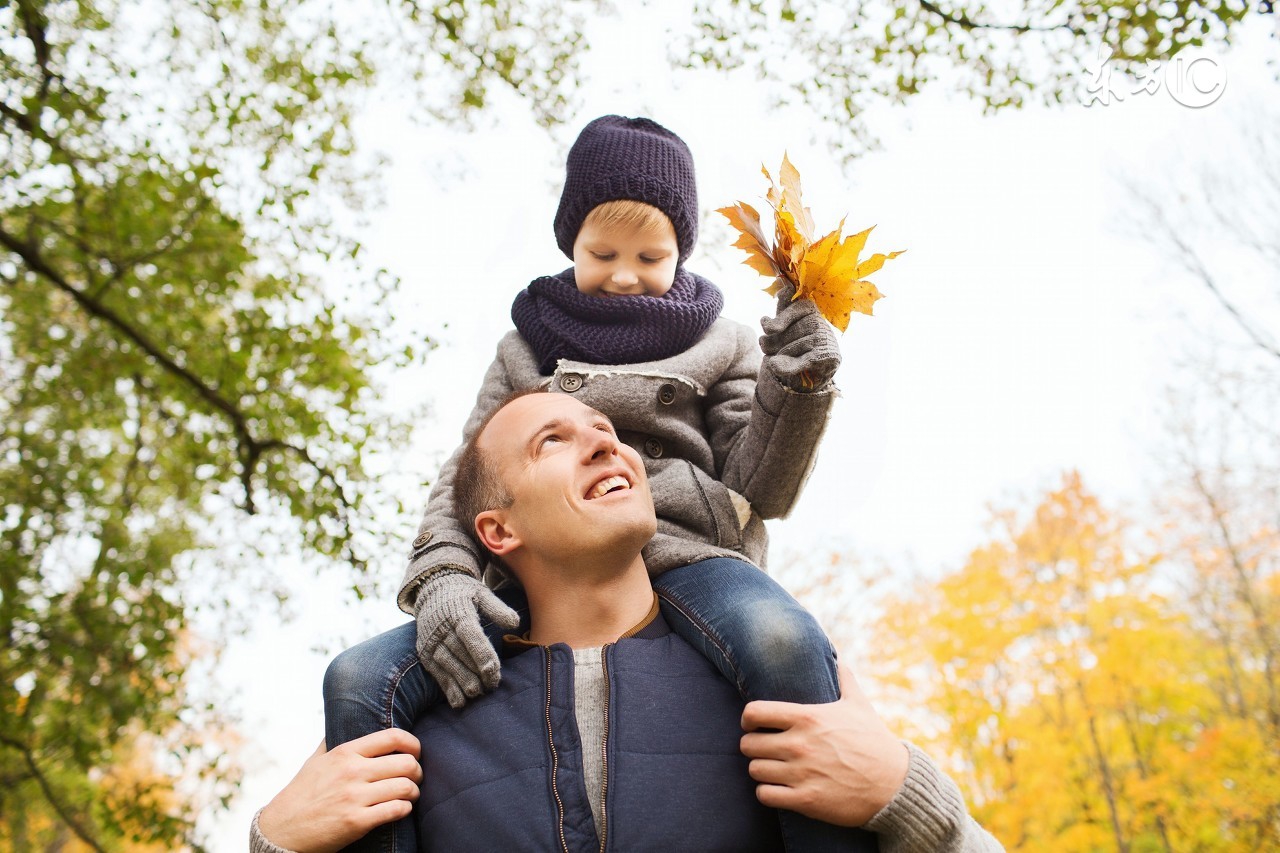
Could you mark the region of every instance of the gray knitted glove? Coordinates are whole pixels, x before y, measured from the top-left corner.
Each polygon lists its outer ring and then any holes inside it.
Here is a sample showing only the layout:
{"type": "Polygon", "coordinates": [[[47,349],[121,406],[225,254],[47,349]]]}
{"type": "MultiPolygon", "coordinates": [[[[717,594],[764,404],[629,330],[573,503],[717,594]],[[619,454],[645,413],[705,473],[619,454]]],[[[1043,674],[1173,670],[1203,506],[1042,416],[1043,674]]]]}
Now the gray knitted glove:
{"type": "Polygon", "coordinates": [[[480,624],[482,615],[504,628],[515,629],[519,624],[519,616],[482,583],[468,573],[447,569],[431,574],[418,590],[415,604],[417,632],[416,647],[422,665],[441,687],[449,704],[455,709],[463,707],[467,700],[496,687],[500,679],[500,664],[496,653],[480,624]]]}
{"type": "Polygon", "coordinates": [[[760,339],[760,344],[770,368],[782,383],[794,391],[808,392],[821,389],[832,379],[841,362],[841,356],[834,328],[821,315],[816,305],[809,299],[792,300],[795,290],[787,283],[778,293],[778,306],[775,318],[761,318],[762,329],[765,333],[760,339]]]}

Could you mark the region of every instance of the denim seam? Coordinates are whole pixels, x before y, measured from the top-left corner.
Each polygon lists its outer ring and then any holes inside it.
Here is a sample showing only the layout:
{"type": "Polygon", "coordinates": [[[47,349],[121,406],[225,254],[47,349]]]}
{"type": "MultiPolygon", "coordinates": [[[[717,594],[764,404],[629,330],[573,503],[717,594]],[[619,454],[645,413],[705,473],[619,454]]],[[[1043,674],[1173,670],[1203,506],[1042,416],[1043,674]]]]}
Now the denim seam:
{"type": "Polygon", "coordinates": [[[394,701],[401,682],[406,674],[413,668],[420,665],[420,661],[415,658],[392,676],[384,707],[385,714],[383,720],[383,728],[394,728],[394,701]]]}
{"type": "Polygon", "coordinates": [[[730,654],[724,644],[715,632],[702,620],[688,610],[678,601],[660,590],[655,590],[657,594],[687,618],[702,633],[705,638],[715,645],[734,673],[735,679],[735,684],[741,696],[746,697],[746,691],[744,680],[736,662],[730,654]]]}
{"type": "MultiPolygon", "coordinates": [[[[384,728],[394,728],[394,700],[404,676],[416,666],[420,666],[420,661],[416,658],[395,673],[390,683],[390,688],[385,706],[384,728]]],[[[385,844],[383,848],[384,853],[396,853],[400,846],[398,828],[400,821],[392,821],[388,826],[389,830],[384,837],[385,844]]]]}

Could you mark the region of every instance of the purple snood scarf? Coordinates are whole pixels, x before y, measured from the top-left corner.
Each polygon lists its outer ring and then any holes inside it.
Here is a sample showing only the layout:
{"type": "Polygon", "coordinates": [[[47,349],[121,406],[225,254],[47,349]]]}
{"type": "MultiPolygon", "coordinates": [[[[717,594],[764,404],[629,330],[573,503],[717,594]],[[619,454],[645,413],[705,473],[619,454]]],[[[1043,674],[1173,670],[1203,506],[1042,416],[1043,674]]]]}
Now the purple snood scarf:
{"type": "Polygon", "coordinates": [[[515,326],[537,355],[541,375],[552,375],[560,358],[595,364],[630,364],[666,358],[689,349],[715,321],[723,307],[723,294],[713,283],[680,267],[670,290],[663,297],[637,296],[600,297],[581,293],[576,287],[573,269],[536,279],[515,297],[511,313],[515,326]]]}

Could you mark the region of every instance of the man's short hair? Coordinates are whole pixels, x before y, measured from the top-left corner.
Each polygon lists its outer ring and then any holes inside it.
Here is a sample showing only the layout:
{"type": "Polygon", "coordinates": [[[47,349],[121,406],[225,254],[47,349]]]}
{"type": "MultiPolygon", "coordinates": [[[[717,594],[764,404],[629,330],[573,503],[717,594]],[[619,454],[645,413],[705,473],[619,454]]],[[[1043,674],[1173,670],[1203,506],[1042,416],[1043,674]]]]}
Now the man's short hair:
{"type": "Polygon", "coordinates": [[[627,229],[649,234],[664,234],[671,225],[671,220],[662,210],[649,204],[629,199],[621,199],[605,202],[592,209],[583,221],[583,228],[589,225],[605,230],[627,229]]]}
{"type": "Polygon", "coordinates": [[[479,447],[480,438],[495,415],[508,404],[515,400],[533,393],[548,393],[540,387],[513,392],[495,408],[481,424],[464,447],[455,472],[453,488],[456,517],[465,524],[469,533],[475,538],[474,521],[481,512],[509,507],[514,502],[497,468],[490,456],[479,447]]]}

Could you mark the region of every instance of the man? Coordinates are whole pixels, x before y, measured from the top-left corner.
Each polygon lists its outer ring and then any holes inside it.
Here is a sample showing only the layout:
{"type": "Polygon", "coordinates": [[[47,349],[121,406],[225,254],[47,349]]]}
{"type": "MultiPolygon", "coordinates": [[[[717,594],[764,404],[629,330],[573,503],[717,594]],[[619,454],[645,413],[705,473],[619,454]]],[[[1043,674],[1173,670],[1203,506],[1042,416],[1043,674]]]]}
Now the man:
{"type": "MultiPolygon", "coordinates": [[[[506,660],[500,688],[460,711],[442,708],[414,729],[420,740],[391,729],[312,756],[297,777],[260,815],[255,824],[255,850],[274,850],[264,839],[301,853],[336,850],[374,827],[406,815],[415,801],[421,849],[687,849],[780,849],[777,822],[766,808],[787,808],[840,826],[864,826],[877,835],[882,850],[999,850],[1001,846],[968,818],[956,787],[921,753],[895,740],[846,673],[842,673],[843,700],[819,707],[755,701],[743,711],[735,691],[705,660],[664,627],[640,552],[656,525],[643,465],[634,451],[617,439],[607,418],[566,395],[535,393],[515,398],[496,412],[474,440],[459,505],[474,517],[477,537],[518,579],[528,599],[529,629],[523,650],[506,660]]],[[[869,836],[850,832],[848,849],[856,849],[869,836]]]]}

